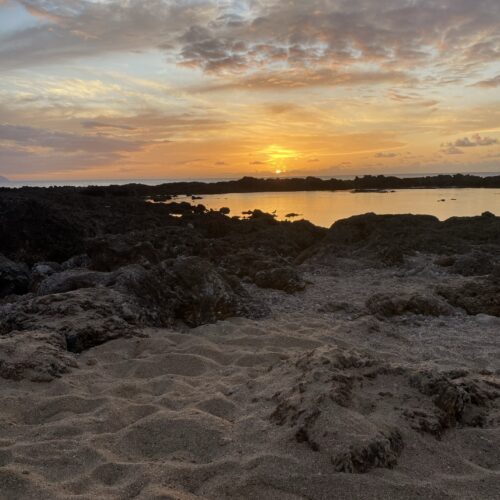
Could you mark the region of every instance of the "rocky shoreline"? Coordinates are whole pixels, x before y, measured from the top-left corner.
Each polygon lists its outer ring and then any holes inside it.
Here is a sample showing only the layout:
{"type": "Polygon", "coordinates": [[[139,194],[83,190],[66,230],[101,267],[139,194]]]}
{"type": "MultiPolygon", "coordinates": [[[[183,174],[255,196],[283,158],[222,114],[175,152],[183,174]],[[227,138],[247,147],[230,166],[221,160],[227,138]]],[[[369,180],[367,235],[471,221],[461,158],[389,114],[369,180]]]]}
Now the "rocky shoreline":
{"type": "Polygon", "coordinates": [[[444,221],[428,216],[366,214],[337,222],[328,231],[304,221],[278,222],[270,215],[255,210],[246,220],[189,203],[146,204],[144,196],[121,192],[112,187],[95,190],[67,188],[0,190],[0,384],[9,404],[0,411],[0,486],[9,498],[240,498],[327,498],[334,487],[341,498],[374,498],[358,490],[356,484],[366,484],[381,498],[472,498],[479,487],[482,498],[498,498],[500,472],[500,218],[490,214],[444,221]],[[59,461],[26,459],[21,441],[34,449],[47,441],[65,461],[70,450],[75,461],[74,477],[54,481],[59,461]],[[126,422],[113,428],[114,408],[120,408],[126,422]],[[425,482],[427,462],[434,464],[433,480],[425,482]],[[99,432],[100,421],[112,426],[99,432]],[[490,444],[473,440],[473,432],[490,444]],[[33,416],[27,417],[28,405],[33,404],[33,416]],[[348,479],[361,473],[365,479],[348,479]]]}

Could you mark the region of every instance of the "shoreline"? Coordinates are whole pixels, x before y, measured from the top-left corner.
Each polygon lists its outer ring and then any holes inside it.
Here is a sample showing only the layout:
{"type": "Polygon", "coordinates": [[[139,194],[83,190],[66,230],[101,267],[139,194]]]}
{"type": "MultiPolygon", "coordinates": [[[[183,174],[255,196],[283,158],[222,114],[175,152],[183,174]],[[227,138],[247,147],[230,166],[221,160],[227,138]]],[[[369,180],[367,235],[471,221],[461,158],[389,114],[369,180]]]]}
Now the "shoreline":
{"type": "Polygon", "coordinates": [[[136,196],[92,195],[86,190],[62,189],[0,191],[0,396],[5,403],[0,410],[0,488],[7,498],[154,498],[219,499],[246,498],[329,498],[334,490],[338,498],[498,498],[500,480],[500,218],[488,213],[475,217],[458,217],[441,222],[433,216],[364,214],[339,221],[327,230],[305,221],[281,222],[257,209],[244,221],[186,203],[151,204],[136,196]]]}

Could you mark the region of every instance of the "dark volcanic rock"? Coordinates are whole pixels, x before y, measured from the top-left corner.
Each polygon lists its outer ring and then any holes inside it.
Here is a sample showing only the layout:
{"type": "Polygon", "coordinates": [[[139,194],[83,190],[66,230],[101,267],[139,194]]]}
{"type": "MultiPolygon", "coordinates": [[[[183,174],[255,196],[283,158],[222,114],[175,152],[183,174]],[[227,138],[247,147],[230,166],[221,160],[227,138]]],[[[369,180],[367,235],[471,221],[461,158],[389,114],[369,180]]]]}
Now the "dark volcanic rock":
{"type": "Polygon", "coordinates": [[[113,281],[113,277],[110,273],[106,273],[84,270],[69,270],[58,273],[53,273],[42,281],[38,286],[37,291],[38,295],[45,295],[63,293],[82,288],[91,288],[99,286],[107,286],[113,281]]]}
{"type": "Polygon", "coordinates": [[[452,305],[463,308],[469,315],[486,314],[492,316],[500,316],[500,278],[495,277],[479,281],[472,281],[457,287],[439,287],[438,292],[452,305]]]}
{"type": "Polygon", "coordinates": [[[13,332],[8,335],[0,336],[0,376],[7,379],[18,380],[26,379],[37,382],[46,382],[60,376],[77,366],[75,358],[65,350],[65,340],[60,336],[52,334],[26,331],[27,332],[13,332]]]}
{"type": "Polygon", "coordinates": [[[288,293],[292,293],[303,290],[306,285],[295,268],[291,267],[277,267],[279,268],[268,269],[257,272],[254,279],[256,285],[262,288],[270,288],[284,291],[288,293]]]}
{"type": "Polygon", "coordinates": [[[232,316],[261,316],[266,311],[265,307],[254,304],[250,297],[241,287],[238,280],[219,273],[209,261],[193,257],[175,259],[171,270],[178,302],[176,309],[176,316],[192,327],[226,318],[232,316]]]}
{"type": "MultiPolygon", "coordinates": [[[[365,259],[376,265],[400,265],[406,256],[419,252],[442,254],[464,254],[482,246],[497,254],[500,250],[500,217],[486,217],[452,218],[442,222],[433,216],[413,215],[385,215],[365,214],[336,222],[330,229],[323,242],[315,247],[312,257],[320,262],[328,264],[332,258],[336,256],[365,259]]],[[[478,267],[485,268],[484,263],[478,263],[478,267]]]]}
{"type": "Polygon", "coordinates": [[[443,316],[452,314],[453,310],[447,303],[438,297],[430,294],[426,295],[420,294],[401,294],[397,295],[385,294],[375,294],[367,300],[366,305],[370,313],[378,316],[387,317],[397,316],[407,314],[413,314],[431,316],[443,316]]]}
{"type": "Polygon", "coordinates": [[[90,259],[91,267],[96,270],[103,271],[111,271],[130,264],[138,264],[159,263],[160,259],[152,244],[148,241],[136,241],[140,238],[135,238],[134,235],[110,235],[93,239],[86,242],[86,251],[90,259]]]}
{"type": "Polygon", "coordinates": [[[8,259],[1,254],[0,255],[0,298],[13,294],[22,294],[28,291],[30,283],[30,275],[26,265],[16,263],[8,259]]]}

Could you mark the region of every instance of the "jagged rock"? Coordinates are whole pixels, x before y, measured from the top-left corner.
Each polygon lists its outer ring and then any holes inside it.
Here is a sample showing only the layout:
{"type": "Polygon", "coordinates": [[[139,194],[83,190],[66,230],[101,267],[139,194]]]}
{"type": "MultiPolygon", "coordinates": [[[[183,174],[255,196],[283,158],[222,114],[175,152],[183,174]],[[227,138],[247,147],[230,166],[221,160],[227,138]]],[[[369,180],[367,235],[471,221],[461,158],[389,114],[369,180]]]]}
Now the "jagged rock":
{"type": "Polygon", "coordinates": [[[479,281],[471,281],[461,286],[449,287],[438,287],[438,293],[444,297],[448,302],[454,306],[463,308],[470,315],[486,314],[492,316],[500,316],[500,279],[496,278],[492,279],[479,281]]]}
{"type": "Polygon", "coordinates": [[[292,293],[303,290],[306,286],[296,269],[289,267],[280,267],[278,268],[268,269],[257,272],[254,279],[256,285],[262,288],[271,288],[285,291],[288,293],[292,293]]]}
{"type": "Polygon", "coordinates": [[[13,294],[24,294],[29,290],[30,278],[28,267],[23,264],[19,264],[12,261],[1,254],[0,255],[0,298],[13,294]]]}
{"type": "Polygon", "coordinates": [[[126,295],[117,290],[103,287],[97,288],[85,288],[65,293],[41,296],[29,296],[17,302],[0,305],[0,334],[6,335],[16,331],[48,332],[52,334],[56,334],[66,340],[65,349],[74,352],[79,352],[119,337],[129,336],[137,334],[136,327],[145,325],[147,319],[136,301],[135,297],[126,295]]]}
{"type": "Polygon", "coordinates": [[[500,393],[486,387],[478,381],[471,379],[467,376],[438,373],[430,371],[419,371],[409,376],[410,385],[416,388],[423,394],[432,398],[435,411],[419,411],[405,414],[413,422],[414,428],[434,435],[440,439],[444,431],[458,424],[473,426],[481,426],[484,419],[484,409],[488,406],[489,402],[499,397],[500,393]]]}
{"type": "Polygon", "coordinates": [[[8,335],[0,336],[0,376],[7,379],[18,380],[26,379],[38,382],[46,382],[60,376],[77,366],[75,358],[66,351],[64,337],[56,334],[44,333],[29,331],[14,331],[8,335]]]}
{"type": "Polygon", "coordinates": [[[112,271],[124,266],[137,263],[142,265],[155,264],[159,263],[160,259],[156,251],[150,242],[146,241],[135,241],[134,236],[114,235],[87,240],[86,244],[86,250],[91,262],[92,269],[100,271],[112,271]]]}
{"type": "Polygon", "coordinates": [[[58,272],[62,272],[62,267],[59,263],[53,262],[41,262],[34,264],[31,270],[31,289],[36,290],[39,284],[48,277],[58,272]]]}
{"type": "Polygon", "coordinates": [[[72,257],[61,264],[62,270],[69,270],[77,268],[88,268],[91,264],[90,258],[85,254],[81,254],[72,257]]]}
{"type": "Polygon", "coordinates": [[[40,295],[46,295],[59,293],[63,293],[82,288],[92,288],[100,286],[108,286],[113,280],[113,275],[110,273],[105,273],[93,271],[81,270],[69,270],[58,273],[54,273],[47,277],[38,285],[37,292],[40,295]]]}
{"type": "Polygon", "coordinates": [[[371,314],[386,317],[397,316],[407,314],[413,314],[431,316],[445,316],[453,313],[452,308],[440,298],[433,295],[411,294],[403,294],[395,295],[380,293],[382,294],[376,294],[369,298],[366,303],[367,308],[371,314]]]}
{"type": "Polygon", "coordinates": [[[194,327],[205,323],[209,323],[232,316],[260,316],[267,311],[265,307],[256,306],[245,291],[241,287],[238,280],[225,275],[218,272],[210,262],[196,257],[177,258],[170,269],[178,302],[176,306],[176,316],[184,321],[190,326],[194,327]]]}
{"type": "Polygon", "coordinates": [[[487,245],[498,250],[500,243],[500,218],[494,217],[451,218],[443,222],[432,216],[414,215],[377,215],[370,213],[338,221],[331,227],[323,241],[310,251],[308,258],[314,261],[328,265],[337,257],[361,258],[375,266],[396,265],[403,263],[405,256],[420,252],[432,253],[448,255],[453,254],[464,254],[472,251],[477,245],[487,245]]]}
{"type": "MultiPolygon", "coordinates": [[[[403,448],[403,440],[399,431],[389,425],[382,424],[356,411],[353,402],[353,393],[363,375],[369,376],[373,372],[375,361],[368,356],[351,351],[336,349],[320,348],[283,363],[273,370],[272,374],[277,386],[283,388],[274,394],[273,399],[276,403],[275,409],[270,416],[271,421],[282,427],[289,427],[294,440],[298,443],[307,445],[312,451],[328,456],[335,471],[350,473],[362,473],[376,467],[394,467],[403,448]]],[[[269,387],[273,392],[277,387],[269,387]]]]}

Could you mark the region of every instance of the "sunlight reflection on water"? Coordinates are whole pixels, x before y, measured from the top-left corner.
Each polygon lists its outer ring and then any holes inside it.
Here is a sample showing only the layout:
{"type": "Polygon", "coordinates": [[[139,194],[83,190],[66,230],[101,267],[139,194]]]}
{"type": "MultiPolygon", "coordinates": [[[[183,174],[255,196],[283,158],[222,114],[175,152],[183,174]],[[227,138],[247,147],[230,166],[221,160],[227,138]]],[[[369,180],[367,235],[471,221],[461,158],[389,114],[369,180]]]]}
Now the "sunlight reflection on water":
{"type": "Polygon", "coordinates": [[[371,212],[379,214],[399,214],[406,213],[434,215],[442,220],[455,216],[473,216],[488,211],[500,216],[500,189],[416,189],[382,193],[353,193],[346,191],[326,192],[303,192],[237,193],[218,195],[206,195],[194,203],[200,203],[211,209],[217,210],[224,206],[230,208],[232,215],[240,215],[246,211],[256,209],[271,213],[275,212],[279,220],[284,220],[286,215],[292,213],[301,214],[293,220],[306,219],[319,226],[330,227],[335,221],[355,215],[371,212]]]}

